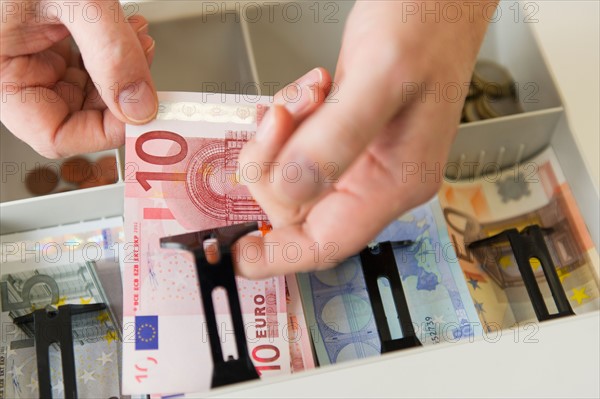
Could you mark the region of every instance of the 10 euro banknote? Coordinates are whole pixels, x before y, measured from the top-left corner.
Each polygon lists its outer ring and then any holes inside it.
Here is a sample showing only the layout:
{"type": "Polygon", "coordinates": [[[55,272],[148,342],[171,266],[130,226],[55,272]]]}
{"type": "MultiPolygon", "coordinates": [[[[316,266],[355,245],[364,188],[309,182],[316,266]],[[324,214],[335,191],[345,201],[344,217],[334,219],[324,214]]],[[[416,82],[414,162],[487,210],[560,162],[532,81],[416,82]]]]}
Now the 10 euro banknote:
{"type": "MultiPolygon", "coordinates": [[[[267,107],[268,98],[260,98],[259,103],[244,103],[234,95],[195,93],[159,93],[160,106],[157,119],[144,126],[127,126],[126,143],[125,233],[127,242],[124,263],[124,333],[123,390],[125,394],[174,394],[206,391],[210,388],[213,366],[193,256],[186,252],[161,248],[159,240],[163,237],[252,221],[267,224],[267,217],[248,192],[236,179],[237,157],[244,143],[252,137],[267,107]]],[[[285,280],[283,276],[259,281],[237,279],[238,288],[250,355],[261,378],[290,372],[290,351],[285,327],[287,322],[285,280]]],[[[237,356],[229,309],[224,292],[214,291],[213,296],[224,356],[237,356]]]]}

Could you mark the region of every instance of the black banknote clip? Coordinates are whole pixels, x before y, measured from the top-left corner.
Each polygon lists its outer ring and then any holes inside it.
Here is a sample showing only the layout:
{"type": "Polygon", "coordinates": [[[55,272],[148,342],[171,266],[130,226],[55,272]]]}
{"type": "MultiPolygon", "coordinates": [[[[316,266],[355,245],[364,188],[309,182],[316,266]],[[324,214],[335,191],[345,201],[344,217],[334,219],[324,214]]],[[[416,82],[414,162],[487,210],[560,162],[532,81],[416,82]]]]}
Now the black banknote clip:
{"type": "Polygon", "coordinates": [[[211,388],[260,378],[249,356],[237,287],[231,250],[234,243],[243,236],[258,229],[258,224],[253,222],[162,238],[160,242],[162,248],[168,248],[186,250],[194,254],[202,301],[208,329],[209,340],[214,367],[211,388]],[[237,360],[231,357],[227,360],[224,359],[218,332],[216,317],[212,297],[213,289],[223,287],[226,291],[233,324],[238,356],[237,360]],[[217,262],[213,264],[209,263],[203,242],[210,239],[215,240],[218,246],[219,258],[217,262]]]}
{"type": "Polygon", "coordinates": [[[412,245],[413,241],[406,241],[394,242],[386,241],[368,247],[361,251],[360,256],[363,272],[369,297],[381,343],[381,353],[389,352],[422,345],[415,332],[403,288],[393,250],[394,246],[402,247],[412,245]],[[402,333],[402,338],[392,338],[383,303],[378,281],[382,277],[386,278],[389,282],[402,333]]]}
{"type": "Polygon", "coordinates": [[[65,399],[78,399],[77,389],[75,363],[73,343],[73,326],[72,317],[79,314],[101,311],[107,308],[102,302],[97,304],[75,305],[62,305],[57,308],[43,309],[36,310],[32,313],[13,319],[14,324],[24,327],[32,323],[36,352],[39,392],[40,398],[52,398],[51,374],[49,352],[49,347],[57,342],[60,346],[65,399]]]}
{"type": "Polygon", "coordinates": [[[493,236],[470,243],[468,247],[472,250],[508,241],[510,244],[527,292],[533,306],[537,319],[541,321],[567,316],[574,315],[557,273],[552,259],[542,233],[552,231],[536,225],[529,225],[520,232],[515,228],[506,230],[493,236]],[[529,261],[533,258],[538,260],[541,265],[557,309],[556,313],[550,314],[529,261]]]}

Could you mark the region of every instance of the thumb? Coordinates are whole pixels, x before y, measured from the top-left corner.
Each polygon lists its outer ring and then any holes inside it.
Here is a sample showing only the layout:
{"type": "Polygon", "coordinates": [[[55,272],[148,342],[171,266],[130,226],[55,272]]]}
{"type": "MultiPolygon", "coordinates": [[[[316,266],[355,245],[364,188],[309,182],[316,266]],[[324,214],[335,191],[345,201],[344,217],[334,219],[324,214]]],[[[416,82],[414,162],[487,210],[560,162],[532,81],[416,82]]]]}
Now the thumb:
{"type": "Polygon", "coordinates": [[[154,119],[158,109],[158,100],[144,52],[136,33],[128,22],[118,1],[107,0],[91,1],[78,2],[80,10],[75,9],[73,13],[62,13],[61,22],[68,28],[79,48],[86,69],[107,107],[117,118],[126,123],[142,124],[154,119]]]}

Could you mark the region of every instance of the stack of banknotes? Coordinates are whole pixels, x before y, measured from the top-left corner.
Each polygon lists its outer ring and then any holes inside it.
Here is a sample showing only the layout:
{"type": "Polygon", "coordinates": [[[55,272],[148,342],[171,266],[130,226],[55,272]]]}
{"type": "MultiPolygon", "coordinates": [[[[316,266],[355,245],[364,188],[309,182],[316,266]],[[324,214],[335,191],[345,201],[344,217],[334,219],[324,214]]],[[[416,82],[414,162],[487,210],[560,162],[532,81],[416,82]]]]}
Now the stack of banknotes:
{"type": "MultiPolygon", "coordinates": [[[[545,240],[560,280],[572,308],[576,314],[599,309],[600,303],[598,285],[598,254],[553,150],[549,148],[533,158],[502,172],[456,182],[444,182],[438,196],[443,209],[445,222],[482,324],[487,331],[509,328],[518,323],[535,320],[535,315],[508,242],[496,245],[485,251],[470,251],[467,247],[468,243],[491,236],[510,228],[521,230],[529,225],[538,225],[549,230],[545,240]]],[[[538,262],[530,262],[539,284],[550,312],[556,311],[542,268],[538,262]]]]}
{"type": "MultiPolygon", "coordinates": [[[[77,379],[80,397],[146,396],[159,397],[193,397],[211,388],[213,362],[193,255],[185,251],[160,248],[160,238],[252,221],[259,225],[261,234],[270,234],[268,217],[237,178],[237,158],[244,143],[252,138],[272,99],[258,96],[253,103],[234,95],[193,93],[159,93],[160,105],[157,119],[144,126],[127,126],[124,219],[99,221],[26,235],[3,236],[0,281],[3,326],[10,325],[0,344],[2,397],[37,397],[37,376],[31,334],[12,325],[11,319],[45,306],[75,303],[108,303],[110,310],[96,316],[94,334],[75,330],[77,379]],[[41,283],[27,290],[38,276],[50,276],[59,286],[56,293],[41,283]],[[81,252],[86,243],[96,243],[103,251],[100,257],[81,252]],[[31,245],[41,245],[44,260],[24,253],[31,245]],[[71,259],[55,253],[79,242],[71,259]]],[[[444,183],[437,198],[405,213],[372,239],[374,244],[387,241],[408,243],[393,252],[417,338],[424,345],[442,345],[475,340],[487,334],[537,320],[508,243],[496,245],[491,251],[469,249],[467,244],[511,228],[521,229],[533,224],[547,228],[546,242],[573,311],[578,314],[599,309],[598,256],[552,149],[547,149],[535,158],[495,175],[444,183]]],[[[250,357],[261,380],[381,354],[381,343],[358,253],[329,270],[253,281],[236,278],[250,357]]],[[[226,296],[221,289],[212,294],[224,360],[238,355],[226,296]]],[[[552,312],[551,295],[539,264],[530,263],[552,312]]],[[[380,284],[383,305],[388,315],[395,312],[389,285],[380,284]]],[[[53,397],[62,397],[60,367],[53,364],[53,397]]],[[[392,338],[403,338],[396,315],[387,319],[392,338]]]]}
{"type": "MultiPolygon", "coordinates": [[[[0,276],[0,287],[2,338],[0,345],[0,386],[0,398],[32,398],[39,397],[36,353],[32,331],[18,327],[12,322],[15,318],[49,306],[75,305],[101,303],[108,305],[108,310],[74,318],[72,332],[74,347],[77,389],[80,397],[110,398],[119,396],[120,390],[122,334],[122,291],[120,275],[120,246],[123,242],[122,218],[113,218],[2,236],[0,254],[2,265],[0,276]]],[[[49,348],[52,398],[65,397],[59,345],[49,348]]]]}

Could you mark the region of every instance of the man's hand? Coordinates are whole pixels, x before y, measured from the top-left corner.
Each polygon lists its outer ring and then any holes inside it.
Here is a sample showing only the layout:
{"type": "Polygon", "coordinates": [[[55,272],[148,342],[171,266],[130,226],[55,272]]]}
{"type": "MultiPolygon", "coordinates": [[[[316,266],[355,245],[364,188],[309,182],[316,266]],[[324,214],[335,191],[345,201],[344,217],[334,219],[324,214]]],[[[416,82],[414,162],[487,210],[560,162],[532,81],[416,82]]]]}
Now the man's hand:
{"type": "Polygon", "coordinates": [[[82,0],[73,2],[31,0],[27,1],[2,1],[2,14],[0,46],[0,77],[2,100],[1,122],[13,133],[49,159],[118,147],[124,143],[124,123],[143,124],[154,118],[159,107],[149,68],[154,52],[154,41],[148,34],[148,23],[143,17],[137,16],[127,19],[118,1],[101,0],[95,1],[82,0]],[[75,50],[70,43],[73,38],[80,51],[75,50]]]}
{"type": "MultiPolygon", "coordinates": [[[[238,273],[253,278],[333,267],[345,258],[359,251],[396,217],[434,196],[441,183],[442,171],[460,119],[460,115],[477,55],[487,27],[485,17],[491,16],[480,8],[472,12],[465,6],[459,21],[448,21],[442,14],[437,22],[431,14],[423,23],[421,12],[402,21],[404,3],[400,1],[358,1],[348,20],[335,78],[338,89],[335,95],[310,114],[296,104],[273,108],[266,116],[256,138],[245,147],[240,157],[240,177],[266,211],[275,229],[263,237],[248,236],[239,241],[240,248],[260,248],[247,256],[248,250],[241,250],[238,259],[238,273]],[[261,179],[251,181],[243,174],[249,162],[263,166],[261,179]]],[[[313,103],[318,92],[314,87],[305,87],[301,93],[313,103]]]]}

